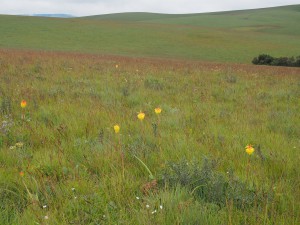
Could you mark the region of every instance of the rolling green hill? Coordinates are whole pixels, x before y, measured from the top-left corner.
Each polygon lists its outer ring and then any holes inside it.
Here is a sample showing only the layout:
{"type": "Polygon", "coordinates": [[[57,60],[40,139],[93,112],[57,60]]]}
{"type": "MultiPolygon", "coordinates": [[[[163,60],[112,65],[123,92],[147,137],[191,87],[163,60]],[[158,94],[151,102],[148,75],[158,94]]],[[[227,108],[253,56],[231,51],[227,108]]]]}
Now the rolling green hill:
{"type": "Polygon", "coordinates": [[[288,6],[263,9],[213,13],[175,15],[143,13],[126,13],[67,19],[42,18],[15,16],[0,16],[0,48],[27,49],[54,51],[64,51],[133,56],[192,59],[201,60],[227,62],[238,62],[249,63],[253,57],[261,53],[268,53],[274,56],[295,56],[300,54],[300,26],[296,24],[300,19],[300,5],[288,6]]]}
{"type": "Polygon", "coordinates": [[[275,7],[269,8],[246,10],[230,11],[211,13],[187,14],[168,14],[146,13],[122,13],[83,17],[84,18],[105,21],[129,21],[165,24],[198,26],[214,28],[230,28],[245,31],[249,30],[256,31],[261,31],[275,33],[300,35],[300,26],[298,25],[300,18],[300,5],[292,5],[290,6],[275,7]]]}

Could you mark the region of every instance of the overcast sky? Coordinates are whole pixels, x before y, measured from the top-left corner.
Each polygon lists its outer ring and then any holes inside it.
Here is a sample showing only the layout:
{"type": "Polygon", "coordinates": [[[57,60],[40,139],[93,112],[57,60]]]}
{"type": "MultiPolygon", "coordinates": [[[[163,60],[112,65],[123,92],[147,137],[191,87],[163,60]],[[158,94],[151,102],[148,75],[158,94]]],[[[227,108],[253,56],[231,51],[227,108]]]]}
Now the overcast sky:
{"type": "Polygon", "coordinates": [[[300,0],[239,0],[241,1],[233,0],[0,0],[0,14],[29,14],[52,13],[60,13],[71,14],[75,16],[93,15],[102,14],[122,12],[146,12],[169,13],[188,13],[207,12],[257,8],[296,4],[300,4],[300,0]]]}

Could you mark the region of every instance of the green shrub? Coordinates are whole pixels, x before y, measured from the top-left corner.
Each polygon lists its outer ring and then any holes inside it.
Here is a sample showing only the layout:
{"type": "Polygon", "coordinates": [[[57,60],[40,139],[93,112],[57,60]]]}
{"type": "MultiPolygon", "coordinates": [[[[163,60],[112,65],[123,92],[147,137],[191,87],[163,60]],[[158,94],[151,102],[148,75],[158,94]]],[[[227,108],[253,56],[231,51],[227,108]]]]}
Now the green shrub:
{"type": "Polygon", "coordinates": [[[265,194],[266,192],[257,189],[254,185],[250,186],[245,182],[234,176],[233,172],[227,173],[230,175],[226,177],[223,173],[216,171],[216,161],[205,158],[204,159],[201,167],[197,161],[190,162],[183,160],[177,163],[168,163],[162,174],[160,182],[162,184],[173,188],[179,185],[185,187],[191,191],[195,198],[198,198],[208,202],[214,203],[223,208],[229,200],[232,202],[236,208],[243,209],[260,205],[266,197],[271,199],[272,193],[265,194]]]}
{"type": "Polygon", "coordinates": [[[300,67],[300,56],[294,57],[282,57],[276,58],[266,54],[262,54],[257,57],[255,57],[252,61],[253,64],[258,65],[267,65],[280,66],[299,67],[300,67]]]}

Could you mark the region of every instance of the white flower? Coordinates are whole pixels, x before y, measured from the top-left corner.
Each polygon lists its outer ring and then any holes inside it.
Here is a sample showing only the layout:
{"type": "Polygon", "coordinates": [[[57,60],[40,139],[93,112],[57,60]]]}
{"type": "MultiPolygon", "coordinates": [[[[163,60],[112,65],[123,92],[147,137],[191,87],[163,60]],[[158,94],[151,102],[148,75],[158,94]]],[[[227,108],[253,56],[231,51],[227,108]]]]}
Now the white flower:
{"type": "Polygon", "coordinates": [[[77,196],[75,196],[74,199],[77,199],[77,196]]]}
{"type": "Polygon", "coordinates": [[[47,205],[44,205],[43,208],[47,208],[47,205]]]}
{"type": "Polygon", "coordinates": [[[140,199],[137,195],[136,199],[139,200],[140,199]]]}
{"type": "Polygon", "coordinates": [[[158,211],[156,210],[155,210],[151,213],[154,214],[158,211]]]}
{"type": "Polygon", "coordinates": [[[43,218],[46,220],[50,219],[49,218],[47,215],[43,218]]]}
{"type": "Polygon", "coordinates": [[[161,204],[160,207],[161,211],[163,208],[163,206],[161,204]]]}
{"type": "Polygon", "coordinates": [[[10,148],[8,149],[12,150],[16,148],[16,146],[10,146],[10,148]]]}
{"type": "Polygon", "coordinates": [[[151,207],[147,204],[146,207],[147,208],[151,207]]]}

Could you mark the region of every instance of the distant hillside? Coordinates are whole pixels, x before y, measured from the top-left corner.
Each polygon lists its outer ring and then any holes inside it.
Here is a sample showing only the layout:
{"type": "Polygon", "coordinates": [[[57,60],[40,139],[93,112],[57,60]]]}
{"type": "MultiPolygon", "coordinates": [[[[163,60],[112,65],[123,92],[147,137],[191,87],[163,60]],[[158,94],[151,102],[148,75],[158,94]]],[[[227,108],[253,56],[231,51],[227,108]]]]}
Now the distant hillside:
{"type": "Polygon", "coordinates": [[[300,52],[300,27],[298,23],[300,19],[300,5],[294,5],[284,7],[213,13],[175,15],[147,13],[126,13],[76,18],[56,18],[13,16],[0,15],[0,48],[27,49],[54,51],[62,51],[122,55],[140,57],[156,57],[190,59],[225,62],[236,62],[251,63],[252,58],[264,52],[275,57],[288,56],[298,56],[300,52]]]}
{"type": "Polygon", "coordinates": [[[299,24],[300,18],[300,5],[292,5],[286,6],[268,8],[220,12],[192,14],[168,14],[146,13],[123,13],[100,15],[85,17],[81,18],[105,21],[115,21],[142,22],[163,24],[184,25],[188,25],[221,28],[228,28],[242,30],[262,31],[266,32],[288,34],[300,34],[300,28],[299,24]]]}

